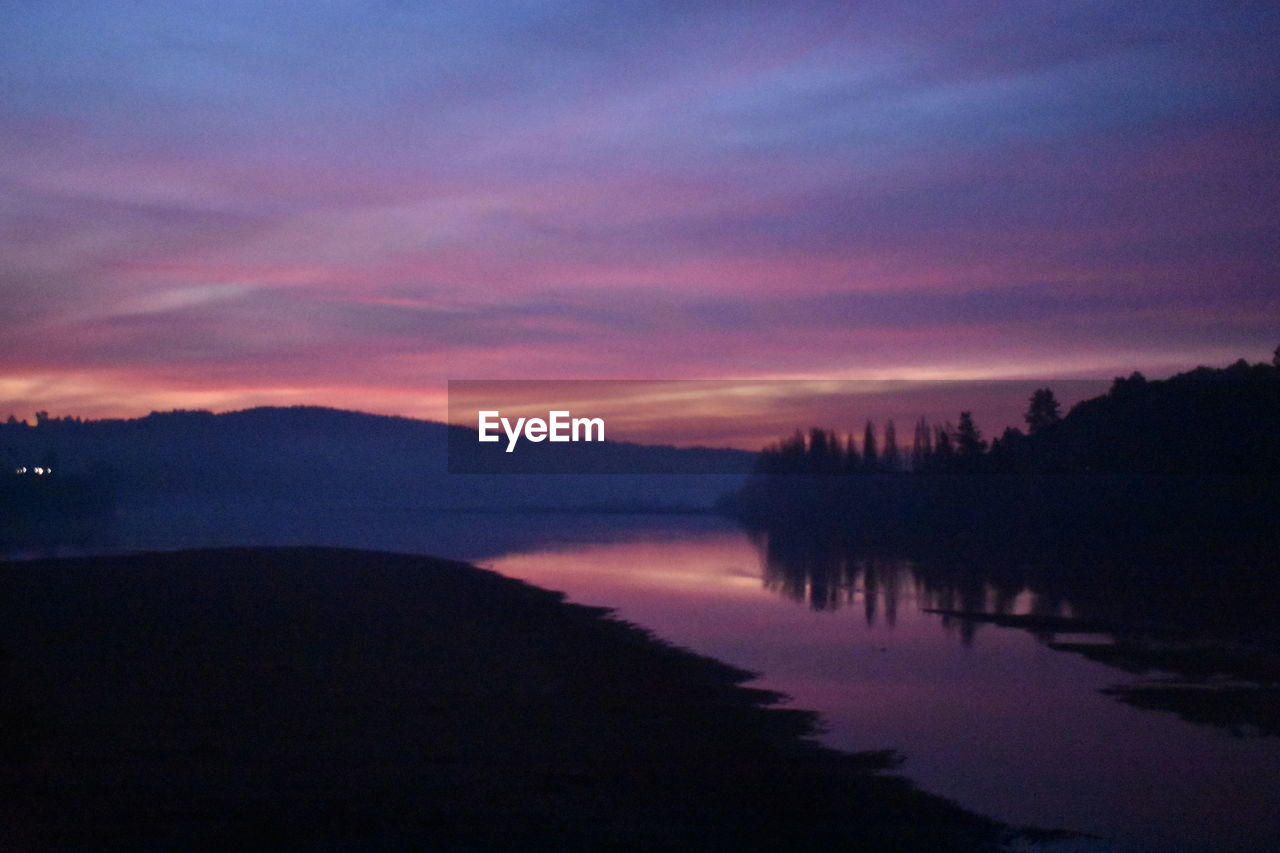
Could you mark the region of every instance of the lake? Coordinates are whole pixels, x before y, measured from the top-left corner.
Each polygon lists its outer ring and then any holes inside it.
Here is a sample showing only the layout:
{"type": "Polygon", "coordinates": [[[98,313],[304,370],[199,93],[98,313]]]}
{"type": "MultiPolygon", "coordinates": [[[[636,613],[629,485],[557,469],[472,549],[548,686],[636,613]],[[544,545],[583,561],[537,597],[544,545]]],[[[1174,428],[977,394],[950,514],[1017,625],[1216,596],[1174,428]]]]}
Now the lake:
{"type": "MultiPolygon", "coordinates": [[[[907,756],[902,771],[926,789],[1008,822],[1077,829],[1103,837],[1118,851],[1280,850],[1280,738],[1250,736],[1186,722],[1173,713],[1136,709],[1100,691],[1141,678],[1074,654],[1052,650],[1027,630],[965,623],[923,611],[927,608],[956,608],[955,597],[916,581],[910,562],[886,560],[864,567],[842,588],[819,587],[769,568],[759,545],[733,526],[703,522],[660,524],[617,541],[551,545],[517,551],[479,562],[504,574],[568,593],[572,601],[616,607],[618,614],[673,642],[761,674],[759,685],[787,693],[796,706],[820,710],[829,728],[822,740],[845,750],[895,748],[907,756]]],[[[1025,591],[1000,605],[1009,613],[1031,613],[1037,602],[1025,591]]],[[[992,609],[997,593],[988,589],[985,602],[966,595],[964,609],[992,609]]]]}
{"type": "Polygon", "coordinates": [[[1103,690],[1163,683],[1170,674],[1110,665],[1049,644],[1075,640],[1104,649],[1109,636],[997,626],[925,611],[948,610],[1062,619],[1111,611],[1135,614],[1154,601],[1186,620],[1208,611],[1259,610],[1250,600],[1225,598],[1179,574],[1158,569],[1156,577],[1126,574],[1122,565],[1072,569],[1118,581],[1075,588],[1056,575],[1036,575],[1007,560],[942,567],[885,553],[867,557],[818,547],[779,548],[716,516],[531,513],[437,513],[350,509],[282,515],[279,509],[238,504],[190,511],[158,522],[158,508],[121,516],[120,544],[138,548],[236,544],[324,544],[424,553],[462,558],[544,587],[564,591],[572,601],[605,606],[667,640],[760,674],[757,685],[788,694],[794,706],[819,710],[827,725],[822,740],[846,751],[896,749],[906,758],[900,771],[926,789],[1009,823],[1066,828],[1095,834],[1116,851],[1280,850],[1280,737],[1268,736],[1249,720],[1191,722],[1196,715],[1135,705],[1103,690]]]}

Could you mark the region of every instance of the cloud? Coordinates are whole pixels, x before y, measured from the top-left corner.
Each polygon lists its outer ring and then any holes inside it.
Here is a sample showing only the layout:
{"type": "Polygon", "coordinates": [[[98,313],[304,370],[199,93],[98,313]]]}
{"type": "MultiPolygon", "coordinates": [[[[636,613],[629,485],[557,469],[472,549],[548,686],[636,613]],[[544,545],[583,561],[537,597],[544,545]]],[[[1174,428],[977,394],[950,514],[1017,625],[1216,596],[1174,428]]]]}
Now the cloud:
{"type": "Polygon", "coordinates": [[[989,376],[1036,368],[1092,373],[1269,352],[1280,309],[1272,295],[1280,261],[1274,238],[1280,190],[1275,164],[1279,15],[1269,7],[1190,2],[1127,4],[680,3],[540,4],[522,2],[314,4],[232,2],[208,8],[107,1],[88,5],[53,2],[8,7],[0,40],[0,284],[0,366],[9,374],[82,377],[38,386],[87,406],[88,376],[128,373],[92,406],[130,408],[129,390],[218,385],[222,393],[353,394],[362,383],[400,395],[452,375],[754,375],[913,371],[989,376]]]}

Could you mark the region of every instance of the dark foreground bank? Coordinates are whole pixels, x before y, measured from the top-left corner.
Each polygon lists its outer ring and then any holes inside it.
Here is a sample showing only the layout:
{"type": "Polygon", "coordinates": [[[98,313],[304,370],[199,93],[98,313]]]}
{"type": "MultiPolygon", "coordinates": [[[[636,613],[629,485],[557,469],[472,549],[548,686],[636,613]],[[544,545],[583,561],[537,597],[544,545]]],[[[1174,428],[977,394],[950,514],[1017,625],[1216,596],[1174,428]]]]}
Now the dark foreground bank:
{"type": "Polygon", "coordinates": [[[885,756],[845,756],[812,743],[813,715],[768,707],[775,695],[741,686],[747,673],[669,646],[597,609],[565,604],[561,596],[456,562],[349,550],[292,548],[218,550],[0,564],[0,849],[181,849],[246,844],[343,850],[532,848],[969,850],[991,848],[1001,828],[881,772],[885,756]]]}

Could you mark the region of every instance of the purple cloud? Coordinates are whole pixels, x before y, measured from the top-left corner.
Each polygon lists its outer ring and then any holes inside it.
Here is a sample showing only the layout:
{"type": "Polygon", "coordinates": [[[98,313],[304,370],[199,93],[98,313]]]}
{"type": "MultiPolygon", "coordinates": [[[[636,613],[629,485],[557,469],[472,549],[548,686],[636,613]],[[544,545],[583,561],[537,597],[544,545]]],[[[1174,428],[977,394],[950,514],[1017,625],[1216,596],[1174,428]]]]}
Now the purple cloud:
{"type": "Polygon", "coordinates": [[[219,406],[268,399],[272,393],[343,405],[391,405],[451,376],[723,376],[884,373],[993,376],[1046,372],[1083,375],[1190,367],[1199,361],[1269,354],[1277,322],[1278,113],[1280,16],[1271,8],[1192,2],[1111,5],[755,3],[617,4],[220,4],[216,9],[107,1],[86,6],[52,2],[7,8],[0,41],[0,201],[1,389],[16,407],[131,413],[207,384],[219,406]],[[371,403],[360,388],[386,392],[371,403]]]}

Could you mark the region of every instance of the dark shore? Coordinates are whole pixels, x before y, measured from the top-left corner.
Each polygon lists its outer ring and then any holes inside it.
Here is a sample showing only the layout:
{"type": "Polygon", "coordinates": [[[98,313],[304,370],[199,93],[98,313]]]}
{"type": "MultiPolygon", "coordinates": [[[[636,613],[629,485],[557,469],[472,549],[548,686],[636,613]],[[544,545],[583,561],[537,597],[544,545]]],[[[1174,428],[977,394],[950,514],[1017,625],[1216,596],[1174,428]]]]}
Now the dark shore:
{"type": "Polygon", "coordinates": [[[888,755],[844,756],[814,744],[812,714],[769,707],[777,696],[741,686],[749,674],[670,646],[598,609],[566,604],[559,595],[454,561],[347,550],[291,548],[210,550],[131,556],[0,563],[1,850],[138,850],[267,846],[277,849],[728,849],[988,850],[1002,828],[883,772],[888,755]]]}

